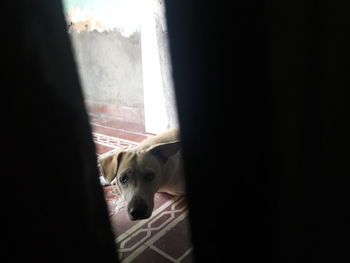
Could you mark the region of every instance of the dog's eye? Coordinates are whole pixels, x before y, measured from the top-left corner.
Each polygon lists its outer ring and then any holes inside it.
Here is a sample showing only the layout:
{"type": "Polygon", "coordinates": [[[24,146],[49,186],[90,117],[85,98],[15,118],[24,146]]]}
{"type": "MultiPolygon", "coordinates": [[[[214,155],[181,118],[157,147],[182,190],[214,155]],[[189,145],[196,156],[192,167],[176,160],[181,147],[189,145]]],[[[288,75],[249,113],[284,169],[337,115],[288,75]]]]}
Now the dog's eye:
{"type": "Polygon", "coordinates": [[[126,182],[130,179],[129,178],[128,174],[126,174],[122,175],[119,179],[119,181],[123,184],[128,183],[126,182]]]}
{"type": "Polygon", "coordinates": [[[147,181],[152,181],[153,180],[155,176],[154,173],[148,172],[150,173],[147,173],[145,174],[144,179],[147,181]]]}

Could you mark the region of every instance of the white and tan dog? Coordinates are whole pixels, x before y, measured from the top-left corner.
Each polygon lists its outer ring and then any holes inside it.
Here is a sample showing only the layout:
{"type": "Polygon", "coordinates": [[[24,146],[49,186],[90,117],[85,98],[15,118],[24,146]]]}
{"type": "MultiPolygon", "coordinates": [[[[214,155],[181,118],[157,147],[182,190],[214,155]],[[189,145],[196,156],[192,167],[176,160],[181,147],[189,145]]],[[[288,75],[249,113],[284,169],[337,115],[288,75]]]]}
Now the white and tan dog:
{"type": "Polygon", "coordinates": [[[154,204],[154,194],[157,192],[164,192],[173,195],[184,195],[184,177],[182,164],[181,145],[179,134],[179,130],[175,128],[167,131],[152,138],[147,139],[137,146],[131,149],[121,151],[106,157],[99,161],[100,169],[103,177],[109,183],[115,180],[117,186],[126,202],[126,206],[129,218],[133,220],[145,219],[150,217],[152,213],[154,204]]]}

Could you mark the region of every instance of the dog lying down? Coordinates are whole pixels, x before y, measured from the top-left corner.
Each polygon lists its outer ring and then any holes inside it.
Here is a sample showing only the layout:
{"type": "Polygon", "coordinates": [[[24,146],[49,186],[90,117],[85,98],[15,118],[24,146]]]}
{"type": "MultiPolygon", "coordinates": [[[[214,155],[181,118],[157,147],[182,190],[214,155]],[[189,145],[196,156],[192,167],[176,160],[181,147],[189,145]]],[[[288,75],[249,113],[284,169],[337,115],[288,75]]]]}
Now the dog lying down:
{"type": "Polygon", "coordinates": [[[126,203],[127,212],[130,220],[137,220],[149,218],[152,214],[154,203],[154,196],[156,192],[164,192],[173,195],[183,195],[185,186],[184,183],[184,177],[182,164],[181,145],[178,128],[174,128],[167,131],[152,138],[147,139],[137,146],[133,148],[115,153],[104,158],[99,161],[100,170],[103,177],[107,183],[115,182],[116,185],[126,203]]]}

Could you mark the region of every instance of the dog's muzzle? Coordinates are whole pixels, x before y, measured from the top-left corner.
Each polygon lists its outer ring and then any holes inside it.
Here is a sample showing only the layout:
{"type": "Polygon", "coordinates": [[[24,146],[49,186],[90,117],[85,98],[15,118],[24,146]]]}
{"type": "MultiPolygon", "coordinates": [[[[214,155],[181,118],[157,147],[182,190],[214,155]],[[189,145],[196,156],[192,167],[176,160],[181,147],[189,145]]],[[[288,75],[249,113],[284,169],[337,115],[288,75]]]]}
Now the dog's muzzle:
{"type": "Polygon", "coordinates": [[[141,199],[135,199],[131,204],[128,209],[128,213],[130,220],[138,220],[145,219],[149,217],[148,209],[147,205],[145,201],[141,199]]]}

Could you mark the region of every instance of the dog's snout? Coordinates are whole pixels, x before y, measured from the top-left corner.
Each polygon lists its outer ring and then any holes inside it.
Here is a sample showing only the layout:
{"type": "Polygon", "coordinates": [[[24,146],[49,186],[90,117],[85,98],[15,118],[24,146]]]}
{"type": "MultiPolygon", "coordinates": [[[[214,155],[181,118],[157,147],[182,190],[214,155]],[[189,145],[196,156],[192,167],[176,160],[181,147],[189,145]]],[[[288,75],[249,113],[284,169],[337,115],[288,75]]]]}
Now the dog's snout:
{"type": "Polygon", "coordinates": [[[140,199],[136,199],[129,208],[128,212],[131,220],[137,220],[144,219],[148,217],[148,209],[147,205],[144,200],[140,199]]]}

